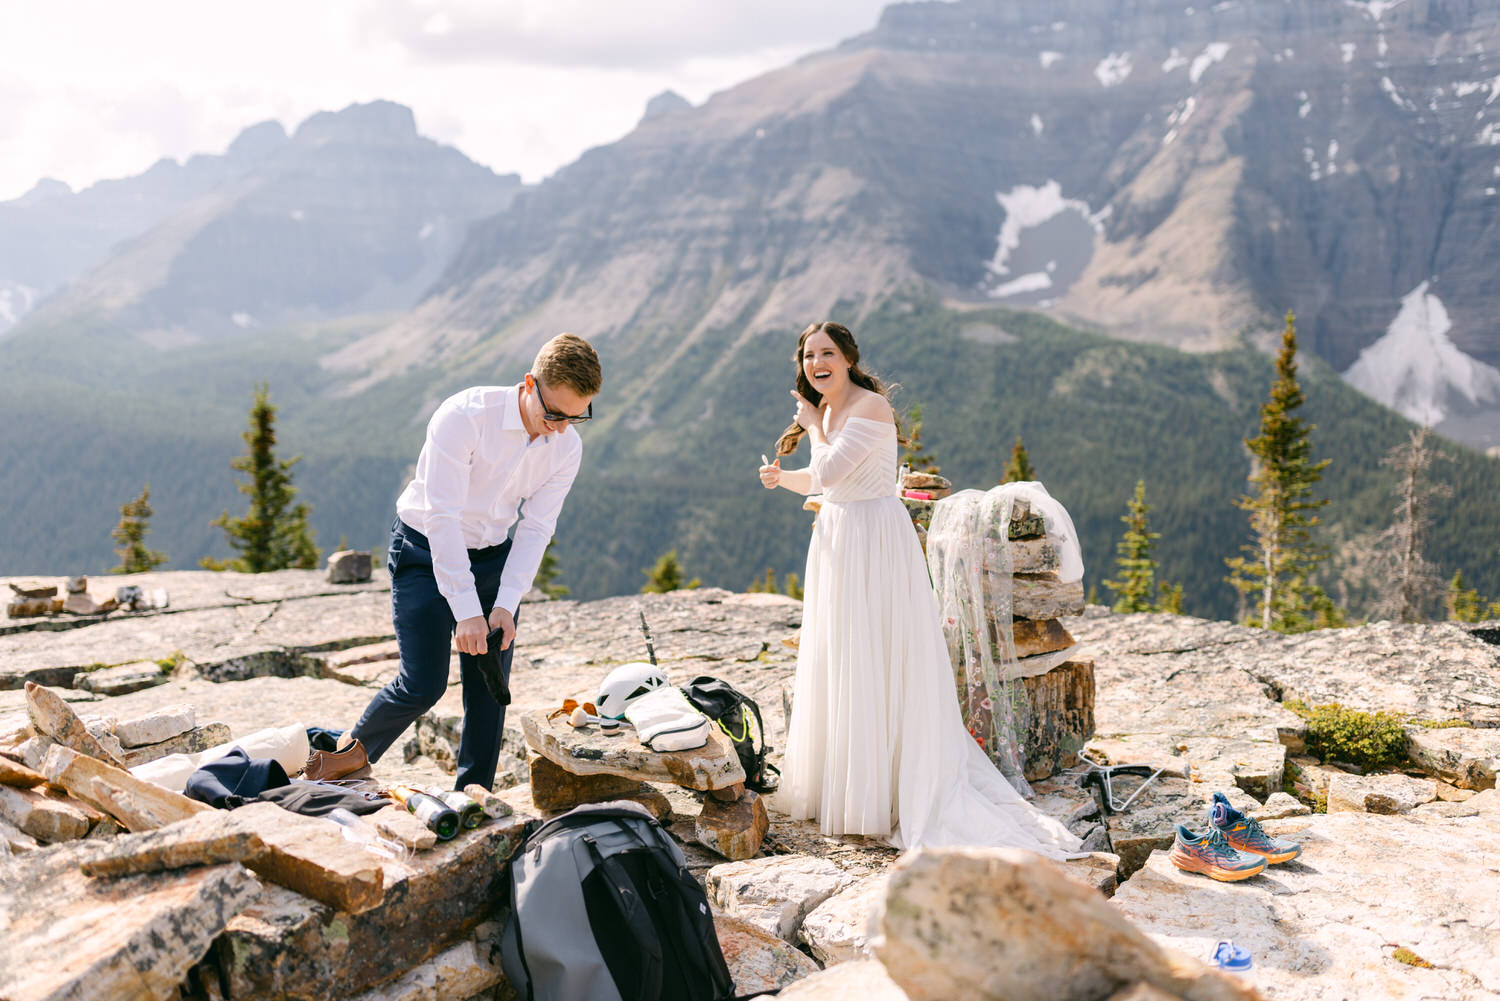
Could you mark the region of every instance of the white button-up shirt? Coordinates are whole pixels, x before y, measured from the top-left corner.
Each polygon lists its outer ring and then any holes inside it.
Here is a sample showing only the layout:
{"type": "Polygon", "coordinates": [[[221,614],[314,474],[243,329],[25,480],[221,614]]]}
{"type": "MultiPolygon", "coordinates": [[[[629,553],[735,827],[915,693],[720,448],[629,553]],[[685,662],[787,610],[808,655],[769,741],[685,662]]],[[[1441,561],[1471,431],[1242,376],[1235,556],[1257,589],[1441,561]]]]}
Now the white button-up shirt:
{"type": "Polygon", "coordinates": [[[430,419],[414,477],[396,502],[399,519],[428,537],[436,582],[457,621],[483,614],[466,551],[503,543],[520,516],[495,603],[514,613],[533,580],[581,461],[581,439],[573,427],[531,440],[521,418],[518,387],[472,387],[445,400],[430,419]]]}

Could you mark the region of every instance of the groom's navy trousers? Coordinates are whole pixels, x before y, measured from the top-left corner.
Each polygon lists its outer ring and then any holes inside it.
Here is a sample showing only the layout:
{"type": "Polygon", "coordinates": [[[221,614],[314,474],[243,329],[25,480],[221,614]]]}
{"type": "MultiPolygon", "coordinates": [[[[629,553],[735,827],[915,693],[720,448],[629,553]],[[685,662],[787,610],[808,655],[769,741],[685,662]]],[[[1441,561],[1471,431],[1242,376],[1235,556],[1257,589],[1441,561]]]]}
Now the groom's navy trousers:
{"type": "MultiPolygon", "coordinates": [[[[377,761],[415,720],[439,701],[447,689],[451,645],[456,623],[449,604],[437,588],[428,539],[398,519],[394,522],[387,565],[390,574],[394,625],[400,656],[399,675],[377,694],[351,732],[364,744],[371,761],[377,761]]],[[[457,766],[456,789],[473,782],[492,789],[498,760],[505,710],[492,696],[472,656],[459,653],[464,711],[457,766]]],[[[484,615],[491,612],[511,544],[509,540],[492,547],[467,551],[484,615]]],[[[500,655],[501,671],[508,680],[515,642],[500,655]]]]}

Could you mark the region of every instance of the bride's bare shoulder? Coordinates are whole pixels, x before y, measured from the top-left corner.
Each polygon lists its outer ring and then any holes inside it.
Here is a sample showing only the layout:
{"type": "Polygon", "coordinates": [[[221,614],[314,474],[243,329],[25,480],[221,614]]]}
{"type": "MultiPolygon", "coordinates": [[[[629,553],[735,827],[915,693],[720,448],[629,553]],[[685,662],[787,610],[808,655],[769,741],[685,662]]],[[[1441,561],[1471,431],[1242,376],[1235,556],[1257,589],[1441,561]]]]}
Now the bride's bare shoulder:
{"type": "Polygon", "coordinates": [[[855,402],[850,412],[850,416],[893,424],[895,423],[894,413],[888,400],[881,394],[865,390],[855,402]]]}

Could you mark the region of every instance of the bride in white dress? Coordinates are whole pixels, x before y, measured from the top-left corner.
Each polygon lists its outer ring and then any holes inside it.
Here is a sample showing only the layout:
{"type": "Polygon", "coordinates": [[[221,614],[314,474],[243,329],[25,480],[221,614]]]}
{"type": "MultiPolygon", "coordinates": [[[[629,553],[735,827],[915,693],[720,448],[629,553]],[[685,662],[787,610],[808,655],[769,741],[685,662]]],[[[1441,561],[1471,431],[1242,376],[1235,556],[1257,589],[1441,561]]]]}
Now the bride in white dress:
{"type": "Polygon", "coordinates": [[[776,805],[795,819],[816,819],[825,835],[854,834],[884,838],[897,847],[970,845],[1024,847],[1056,858],[1078,851],[1079,841],[1058,822],[1038,812],[1017,793],[967,731],[961,719],[954,678],[927,567],[909,515],[899,498],[896,424],[881,383],[860,368],[858,346],[845,326],[829,322],[809,326],[799,338],[795,423],[778,441],[776,463],[759,468],[762,485],[823,496],[809,546],[804,585],[804,607],[793,708],[776,805]],[[811,463],[802,470],[780,470],[780,457],[793,452],[804,433],[811,442],[811,463]]]}

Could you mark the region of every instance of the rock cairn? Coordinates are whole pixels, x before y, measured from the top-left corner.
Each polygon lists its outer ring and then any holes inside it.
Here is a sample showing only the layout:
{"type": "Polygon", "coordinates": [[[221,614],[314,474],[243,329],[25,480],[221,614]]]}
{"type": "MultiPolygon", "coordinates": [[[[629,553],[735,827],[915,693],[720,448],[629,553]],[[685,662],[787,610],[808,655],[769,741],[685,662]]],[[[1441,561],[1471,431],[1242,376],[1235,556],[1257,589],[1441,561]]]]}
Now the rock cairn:
{"type": "MultiPolygon", "coordinates": [[[[1008,582],[1012,606],[1011,628],[1017,667],[1010,681],[1021,683],[1026,695],[1025,730],[1020,735],[1025,779],[1035,782],[1077,764],[1079,752],[1094,732],[1095,681],[1093,660],[1075,657],[1076,641],[1059,619],[1083,614],[1085,603],[1082,581],[1062,582],[1057,548],[1046,534],[1045,520],[1020,498],[1013,504],[1007,535],[1010,569],[1008,582]]],[[[903,498],[924,540],[934,504],[951,493],[949,481],[932,474],[907,473],[903,477],[903,498]]],[[[967,682],[962,663],[954,663],[955,675],[967,727],[987,744],[992,727],[988,692],[967,682]]],[[[1006,662],[1000,625],[993,612],[1004,585],[999,567],[991,566],[987,552],[984,574],[988,639],[996,665],[1006,662]]]]}

